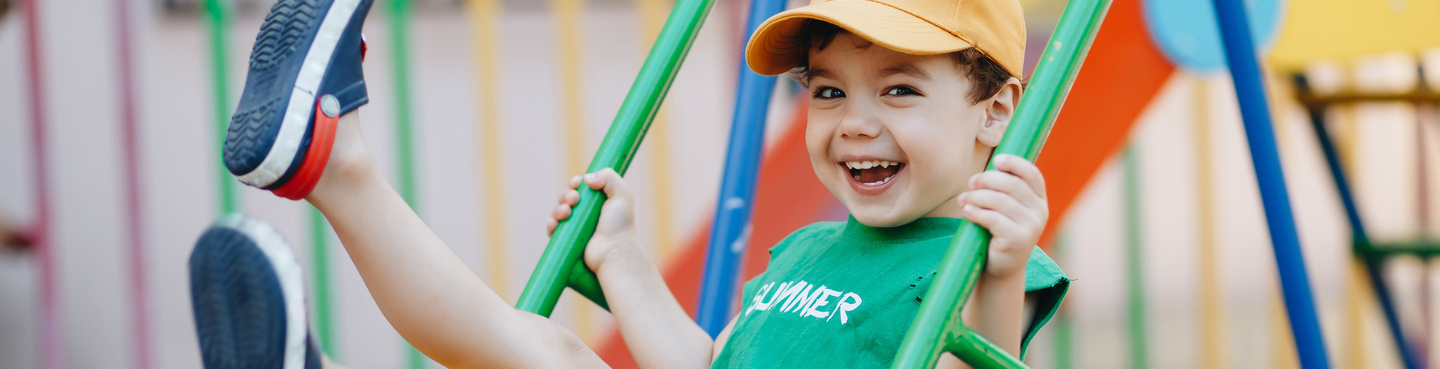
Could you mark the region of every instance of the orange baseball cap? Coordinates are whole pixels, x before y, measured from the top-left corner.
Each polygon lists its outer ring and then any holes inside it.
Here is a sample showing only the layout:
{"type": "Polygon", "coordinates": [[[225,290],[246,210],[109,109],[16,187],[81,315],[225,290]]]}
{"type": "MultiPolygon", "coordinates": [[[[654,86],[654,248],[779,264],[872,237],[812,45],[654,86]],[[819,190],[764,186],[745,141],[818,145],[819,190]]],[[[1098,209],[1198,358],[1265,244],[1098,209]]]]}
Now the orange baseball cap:
{"type": "Polygon", "coordinates": [[[805,20],[813,19],[831,23],[872,42],[896,51],[920,55],[931,55],[952,53],[973,47],[996,62],[1014,76],[1022,76],[1026,34],[1023,11],[1017,0],[811,0],[809,5],[780,13],[770,18],[758,28],[748,43],[746,59],[752,70],[763,75],[781,74],[800,66],[805,54],[800,32],[805,20]]]}

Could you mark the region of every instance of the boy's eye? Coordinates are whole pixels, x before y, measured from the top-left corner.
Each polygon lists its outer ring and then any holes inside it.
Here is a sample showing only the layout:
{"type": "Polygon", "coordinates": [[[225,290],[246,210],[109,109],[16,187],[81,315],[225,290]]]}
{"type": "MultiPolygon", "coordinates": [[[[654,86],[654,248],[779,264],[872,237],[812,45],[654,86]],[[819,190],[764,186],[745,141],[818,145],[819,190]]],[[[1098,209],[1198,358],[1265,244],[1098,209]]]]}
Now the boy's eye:
{"type": "Polygon", "coordinates": [[[909,87],[905,86],[897,86],[887,89],[885,92],[886,95],[918,95],[918,92],[909,87]]]}
{"type": "Polygon", "coordinates": [[[827,99],[844,98],[844,92],[838,89],[831,87],[821,87],[814,92],[813,97],[823,99],[827,99]]]}

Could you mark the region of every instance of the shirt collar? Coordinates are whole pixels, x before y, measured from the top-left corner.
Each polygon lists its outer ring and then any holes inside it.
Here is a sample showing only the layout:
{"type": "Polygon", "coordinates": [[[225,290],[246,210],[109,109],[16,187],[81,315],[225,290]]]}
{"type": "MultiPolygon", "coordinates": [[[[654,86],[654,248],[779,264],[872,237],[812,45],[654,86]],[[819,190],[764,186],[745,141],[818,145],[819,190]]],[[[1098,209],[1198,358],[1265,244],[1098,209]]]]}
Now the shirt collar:
{"type": "Polygon", "coordinates": [[[854,217],[849,216],[843,232],[843,237],[847,240],[868,243],[899,243],[953,236],[961,223],[961,219],[941,217],[920,218],[906,224],[894,227],[871,227],[858,222],[854,217]]]}

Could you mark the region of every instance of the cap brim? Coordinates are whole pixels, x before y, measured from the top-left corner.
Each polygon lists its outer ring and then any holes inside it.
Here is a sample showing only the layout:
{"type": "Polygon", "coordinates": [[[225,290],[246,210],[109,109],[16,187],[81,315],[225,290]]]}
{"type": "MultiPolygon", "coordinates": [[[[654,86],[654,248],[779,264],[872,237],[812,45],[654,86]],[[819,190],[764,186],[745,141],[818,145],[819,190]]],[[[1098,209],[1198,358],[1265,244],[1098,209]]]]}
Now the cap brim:
{"type": "Polygon", "coordinates": [[[806,19],[815,19],[831,23],[874,43],[890,49],[910,54],[923,55],[945,54],[973,47],[971,43],[927,21],[888,5],[870,1],[852,0],[834,0],[785,11],[770,18],[757,29],[747,45],[746,60],[752,70],[761,75],[774,75],[784,73],[799,66],[806,51],[799,34],[806,19]]]}

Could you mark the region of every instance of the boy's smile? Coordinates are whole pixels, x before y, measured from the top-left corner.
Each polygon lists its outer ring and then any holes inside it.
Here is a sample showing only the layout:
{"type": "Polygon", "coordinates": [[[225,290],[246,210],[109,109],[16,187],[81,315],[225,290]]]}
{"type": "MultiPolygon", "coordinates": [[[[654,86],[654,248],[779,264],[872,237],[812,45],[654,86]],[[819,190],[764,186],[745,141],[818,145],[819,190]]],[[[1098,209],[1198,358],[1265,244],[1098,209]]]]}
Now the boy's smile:
{"type": "Polygon", "coordinates": [[[973,83],[966,70],[947,55],[915,55],[900,53],[872,43],[850,33],[840,33],[824,50],[810,50],[807,85],[811,94],[806,135],[807,146],[816,175],[862,224],[880,227],[899,226],[924,216],[960,217],[961,212],[954,198],[968,188],[967,178],[983,169],[986,159],[1003,132],[1004,124],[985,125],[992,116],[993,97],[973,104],[968,95],[973,83]]]}
{"type": "Polygon", "coordinates": [[[865,194],[878,194],[884,191],[899,172],[903,166],[903,163],[885,160],[868,160],[858,159],[856,160],[847,160],[841,163],[847,168],[852,179],[851,184],[858,192],[865,194]]]}

